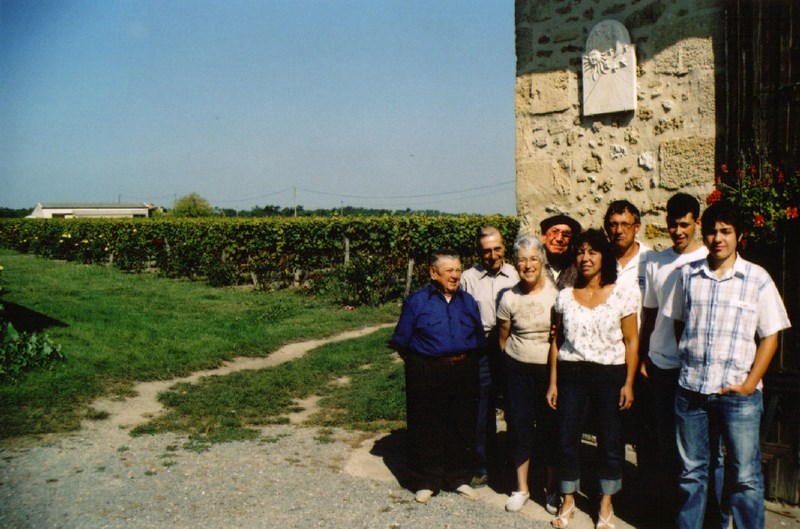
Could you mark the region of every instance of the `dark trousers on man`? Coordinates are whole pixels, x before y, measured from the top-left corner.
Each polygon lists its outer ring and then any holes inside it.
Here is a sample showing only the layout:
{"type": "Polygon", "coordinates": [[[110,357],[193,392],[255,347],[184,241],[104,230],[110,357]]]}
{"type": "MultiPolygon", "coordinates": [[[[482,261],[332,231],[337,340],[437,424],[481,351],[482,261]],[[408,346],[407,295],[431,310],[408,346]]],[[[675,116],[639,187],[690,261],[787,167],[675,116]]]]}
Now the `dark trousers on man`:
{"type": "Polygon", "coordinates": [[[458,486],[469,483],[473,472],[474,460],[473,455],[478,394],[478,366],[476,353],[468,353],[461,358],[455,357],[438,359],[409,353],[405,361],[408,445],[407,450],[407,464],[410,475],[410,488],[414,490],[429,489],[435,492],[442,490],[455,490],[458,486]]]}

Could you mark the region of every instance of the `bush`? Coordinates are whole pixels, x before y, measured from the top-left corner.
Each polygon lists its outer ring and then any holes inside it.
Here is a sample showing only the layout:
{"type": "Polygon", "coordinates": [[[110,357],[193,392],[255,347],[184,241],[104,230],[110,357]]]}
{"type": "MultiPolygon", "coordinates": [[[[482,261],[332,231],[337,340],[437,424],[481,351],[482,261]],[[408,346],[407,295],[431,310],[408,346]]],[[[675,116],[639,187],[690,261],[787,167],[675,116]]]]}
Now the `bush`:
{"type": "Polygon", "coordinates": [[[313,282],[311,290],[316,293],[329,298],[341,305],[348,306],[376,306],[391,300],[401,298],[404,292],[404,266],[393,263],[384,259],[370,256],[355,258],[347,264],[339,265],[329,271],[311,278],[313,282]]]}
{"type": "Polygon", "coordinates": [[[0,310],[0,381],[12,380],[17,379],[27,371],[48,365],[54,362],[63,360],[60,344],[55,344],[46,333],[30,333],[17,331],[11,322],[5,321],[0,310]]]}
{"type": "Polygon", "coordinates": [[[229,263],[218,261],[211,261],[205,265],[207,283],[211,286],[216,287],[230,286],[238,284],[239,275],[237,267],[229,263]]]}

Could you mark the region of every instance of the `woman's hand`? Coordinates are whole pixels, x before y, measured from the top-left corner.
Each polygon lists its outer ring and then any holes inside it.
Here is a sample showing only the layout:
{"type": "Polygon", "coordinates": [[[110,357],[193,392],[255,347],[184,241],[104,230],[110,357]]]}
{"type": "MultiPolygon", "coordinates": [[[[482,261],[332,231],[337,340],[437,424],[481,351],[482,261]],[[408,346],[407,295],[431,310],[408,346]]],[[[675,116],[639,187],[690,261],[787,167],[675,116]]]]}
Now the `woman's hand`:
{"type": "Polygon", "coordinates": [[[634,401],[633,384],[626,384],[620,389],[619,409],[623,411],[630,409],[634,401]]]}
{"type": "Polygon", "coordinates": [[[556,410],[558,392],[556,384],[550,384],[546,395],[546,399],[549,406],[554,410],[556,410]]]}

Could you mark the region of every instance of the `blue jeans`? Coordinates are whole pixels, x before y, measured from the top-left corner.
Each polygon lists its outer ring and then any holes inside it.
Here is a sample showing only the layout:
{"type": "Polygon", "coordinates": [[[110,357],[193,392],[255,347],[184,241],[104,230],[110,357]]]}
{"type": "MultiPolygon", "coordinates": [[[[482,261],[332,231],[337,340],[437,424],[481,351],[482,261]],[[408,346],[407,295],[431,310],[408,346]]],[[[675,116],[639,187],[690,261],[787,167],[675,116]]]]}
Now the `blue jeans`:
{"type": "Polygon", "coordinates": [[[620,391],[626,381],[626,365],[603,365],[590,362],[576,362],[560,361],[557,366],[558,378],[558,390],[557,411],[559,434],[560,493],[576,493],[580,488],[580,450],[582,433],[586,424],[587,413],[590,409],[597,418],[597,434],[599,461],[597,466],[601,495],[612,495],[621,490],[624,459],[624,447],[622,439],[622,413],[619,409],[620,391]]]}
{"type": "Polygon", "coordinates": [[[676,437],[682,468],[679,484],[681,497],[681,507],[677,522],[679,528],[702,528],[705,511],[710,468],[715,460],[713,453],[722,441],[726,448],[724,476],[721,499],[722,522],[727,528],[727,513],[733,516],[735,527],[750,528],[763,528],[765,524],[764,488],[761,464],[759,429],[763,410],[762,395],[759,390],[751,395],[732,394],[720,395],[704,395],[678,387],[675,401],[676,425],[676,437]]]}

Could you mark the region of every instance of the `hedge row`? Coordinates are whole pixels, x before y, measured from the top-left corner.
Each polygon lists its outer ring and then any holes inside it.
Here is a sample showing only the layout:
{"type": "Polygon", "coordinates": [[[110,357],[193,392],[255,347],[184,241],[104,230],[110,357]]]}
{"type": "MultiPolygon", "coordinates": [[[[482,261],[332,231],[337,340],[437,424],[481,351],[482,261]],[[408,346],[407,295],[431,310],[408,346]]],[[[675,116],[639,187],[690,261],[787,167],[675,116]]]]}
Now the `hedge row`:
{"type": "Polygon", "coordinates": [[[404,270],[410,258],[423,264],[429,252],[438,248],[449,248],[461,253],[468,265],[474,257],[475,235],[480,226],[494,225],[511,241],[516,234],[519,224],[514,216],[413,217],[336,218],[335,217],[243,219],[217,218],[207,219],[7,219],[0,221],[0,245],[25,253],[32,253],[48,258],[90,263],[107,263],[128,271],[156,270],[171,277],[208,278],[209,282],[228,283],[224,278],[249,277],[258,283],[296,280],[301,272],[331,268],[344,262],[346,246],[352,258],[380,260],[391,270],[404,270]]]}

